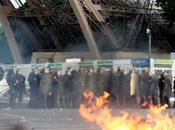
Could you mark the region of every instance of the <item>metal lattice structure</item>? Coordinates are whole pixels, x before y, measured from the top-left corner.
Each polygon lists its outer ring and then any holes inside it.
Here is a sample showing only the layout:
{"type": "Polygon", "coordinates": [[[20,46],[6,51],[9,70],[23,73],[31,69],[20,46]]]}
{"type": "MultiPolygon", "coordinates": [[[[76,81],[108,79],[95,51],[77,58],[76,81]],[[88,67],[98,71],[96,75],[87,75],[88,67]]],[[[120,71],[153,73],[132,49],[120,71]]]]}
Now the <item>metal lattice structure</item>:
{"type": "MultiPolygon", "coordinates": [[[[27,39],[25,42],[26,46],[31,47],[31,51],[71,51],[75,46],[80,47],[86,48],[90,46],[90,41],[88,41],[89,36],[86,36],[82,28],[75,12],[75,7],[74,9],[68,0],[27,0],[25,4],[18,0],[19,8],[15,9],[10,0],[1,0],[1,5],[3,6],[5,13],[9,20],[11,25],[12,29],[24,36],[23,37],[27,39]]],[[[137,38],[142,28],[142,24],[145,19],[153,17],[153,15],[150,9],[151,2],[149,1],[144,2],[128,0],[73,0],[79,3],[80,8],[82,11],[81,13],[85,16],[90,30],[94,39],[94,44],[96,44],[99,54],[107,48],[107,51],[117,50],[123,48],[134,48],[136,43],[137,38]],[[133,27],[130,29],[127,28],[128,21],[132,21],[133,27]],[[122,22],[125,25],[121,25],[122,22]]],[[[17,40],[20,47],[24,45],[23,40],[17,40]]],[[[14,32],[15,38],[19,35],[14,32]]],[[[89,49],[82,49],[87,51],[89,49]]]]}

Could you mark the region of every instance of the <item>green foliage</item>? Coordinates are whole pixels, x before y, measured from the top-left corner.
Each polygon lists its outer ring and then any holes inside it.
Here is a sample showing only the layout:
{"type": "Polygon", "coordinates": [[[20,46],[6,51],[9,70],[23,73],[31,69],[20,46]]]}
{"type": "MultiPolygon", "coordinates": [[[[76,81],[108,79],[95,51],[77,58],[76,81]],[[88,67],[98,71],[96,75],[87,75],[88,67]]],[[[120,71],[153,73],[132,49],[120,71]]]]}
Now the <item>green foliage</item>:
{"type": "Polygon", "coordinates": [[[172,24],[175,20],[175,0],[156,0],[158,6],[159,6],[165,11],[164,15],[166,19],[168,19],[172,24]]]}

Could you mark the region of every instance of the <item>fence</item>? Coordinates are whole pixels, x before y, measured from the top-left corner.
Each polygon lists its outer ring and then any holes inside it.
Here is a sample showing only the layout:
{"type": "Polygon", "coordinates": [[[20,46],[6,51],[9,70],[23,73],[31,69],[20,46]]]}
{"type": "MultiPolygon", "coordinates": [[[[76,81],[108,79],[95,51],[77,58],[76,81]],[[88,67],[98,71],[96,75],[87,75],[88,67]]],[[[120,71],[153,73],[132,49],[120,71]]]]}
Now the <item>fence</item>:
{"type": "Polygon", "coordinates": [[[115,70],[119,67],[122,69],[126,70],[131,70],[133,67],[138,70],[146,69],[147,68],[151,65],[150,68],[151,73],[158,75],[164,71],[167,71],[173,75],[171,76],[175,76],[175,60],[163,59],[151,59],[150,65],[148,59],[121,59],[119,60],[95,60],[78,62],[62,63],[50,63],[32,64],[17,64],[9,65],[1,64],[0,66],[4,69],[5,73],[4,79],[6,76],[6,72],[10,69],[15,69],[13,70],[19,69],[21,74],[22,72],[27,78],[30,72],[31,72],[32,68],[40,68],[38,69],[44,68],[48,68],[55,69],[61,71],[61,73],[66,73],[64,72],[68,69],[66,68],[70,68],[73,70],[77,70],[82,67],[88,68],[92,68],[96,69],[99,67],[104,67],[112,68],[115,70]]]}

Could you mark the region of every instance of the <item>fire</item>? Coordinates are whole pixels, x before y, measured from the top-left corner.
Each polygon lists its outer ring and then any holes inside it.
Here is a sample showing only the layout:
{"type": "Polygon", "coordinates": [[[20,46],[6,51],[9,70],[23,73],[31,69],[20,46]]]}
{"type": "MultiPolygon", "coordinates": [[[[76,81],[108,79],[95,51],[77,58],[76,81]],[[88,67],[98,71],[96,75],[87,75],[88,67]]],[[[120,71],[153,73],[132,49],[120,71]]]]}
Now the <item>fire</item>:
{"type": "Polygon", "coordinates": [[[130,114],[126,112],[121,113],[119,116],[113,116],[112,114],[112,110],[109,106],[109,102],[108,100],[109,94],[105,91],[102,96],[95,98],[94,94],[92,92],[88,91],[84,93],[85,100],[86,99],[84,103],[80,105],[80,115],[88,121],[91,122],[96,123],[103,130],[175,130],[175,117],[171,116],[167,113],[162,111],[167,108],[167,105],[161,106],[151,106],[147,113],[146,117],[143,117],[139,114],[130,114]]]}

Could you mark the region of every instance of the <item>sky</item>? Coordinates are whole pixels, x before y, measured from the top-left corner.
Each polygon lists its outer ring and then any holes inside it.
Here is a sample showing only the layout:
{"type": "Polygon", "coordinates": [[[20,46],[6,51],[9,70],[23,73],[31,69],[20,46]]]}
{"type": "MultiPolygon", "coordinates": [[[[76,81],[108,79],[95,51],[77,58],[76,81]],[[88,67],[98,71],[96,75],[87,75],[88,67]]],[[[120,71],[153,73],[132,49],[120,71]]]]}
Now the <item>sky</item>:
{"type": "MultiPolygon", "coordinates": [[[[20,6],[20,2],[19,4],[18,0],[10,0],[14,6],[15,8],[19,8],[20,6]]],[[[22,0],[20,1],[24,4],[26,1],[27,0],[22,0]]]]}

